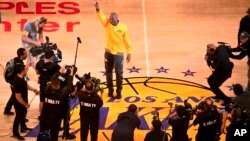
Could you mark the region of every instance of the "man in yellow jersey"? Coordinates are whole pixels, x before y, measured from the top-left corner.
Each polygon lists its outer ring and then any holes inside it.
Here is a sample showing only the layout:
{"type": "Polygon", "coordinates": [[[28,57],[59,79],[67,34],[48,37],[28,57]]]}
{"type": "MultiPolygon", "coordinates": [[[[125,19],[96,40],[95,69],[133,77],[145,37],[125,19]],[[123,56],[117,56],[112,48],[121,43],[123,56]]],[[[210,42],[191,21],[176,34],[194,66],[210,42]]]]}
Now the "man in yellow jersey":
{"type": "Polygon", "coordinates": [[[113,91],[114,93],[113,84],[113,76],[112,72],[115,67],[116,79],[116,87],[117,85],[116,93],[117,93],[116,97],[117,99],[121,99],[123,72],[123,65],[124,55],[125,49],[127,52],[127,56],[126,61],[130,63],[132,49],[130,39],[128,33],[127,26],[119,22],[117,13],[113,12],[110,14],[109,18],[106,17],[100,9],[99,5],[97,1],[94,5],[96,9],[97,14],[100,21],[105,28],[106,32],[106,36],[105,57],[105,64],[106,78],[108,90],[108,95],[109,97],[113,97],[113,91]]]}

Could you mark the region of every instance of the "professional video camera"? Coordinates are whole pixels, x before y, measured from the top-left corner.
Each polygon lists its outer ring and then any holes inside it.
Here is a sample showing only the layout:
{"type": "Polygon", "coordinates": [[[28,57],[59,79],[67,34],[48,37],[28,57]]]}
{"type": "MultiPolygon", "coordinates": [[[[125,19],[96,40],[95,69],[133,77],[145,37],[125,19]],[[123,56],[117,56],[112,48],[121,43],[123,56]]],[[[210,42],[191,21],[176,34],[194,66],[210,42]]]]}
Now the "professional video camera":
{"type": "Polygon", "coordinates": [[[37,56],[41,54],[40,59],[40,60],[44,60],[44,53],[49,50],[55,50],[56,52],[56,53],[52,60],[53,60],[53,62],[57,63],[61,62],[62,58],[62,51],[58,48],[56,43],[50,43],[50,41],[49,37],[46,36],[45,39],[46,39],[46,43],[41,44],[41,47],[35,47],[31,48],[30,52],[32,56],[37,56]]]}
{"type": "Polygon", "coordinates": [[[219,45],[223,45],[228,47],[231,48],[231,47],[228,43],[224,42],[217,42],[219,45]]]}
{"type": "Polygon", "coordinates": [[[192,120],[194,115],[196,111],[196,108],[193,108],[191,104],[189,102],[188,104],[188,99],[184,100],[184,105],[186,112],[186,116],[188,116],[189,120],[192,120]]]}
{"type": "Polygon", "coordinates": [[[231,54],[231,47],[228,43],[224,42],[216,42],[220,45],[218,46],[223,46],[227,47],[229,53],[231,54]]]}
{"type": "Polygon", "coordinates": [[[74,76],[83,84],[85,84],[86,81],[91,81],[92,82],[94,87],[93,88],[94,91],[97,92],[102,91],[101,87],[100,86],[100,79],[93,77],[91,77],[91,73],[89,72],[90,73],[86,73],[81,77],[77,74],[74,76]]]}

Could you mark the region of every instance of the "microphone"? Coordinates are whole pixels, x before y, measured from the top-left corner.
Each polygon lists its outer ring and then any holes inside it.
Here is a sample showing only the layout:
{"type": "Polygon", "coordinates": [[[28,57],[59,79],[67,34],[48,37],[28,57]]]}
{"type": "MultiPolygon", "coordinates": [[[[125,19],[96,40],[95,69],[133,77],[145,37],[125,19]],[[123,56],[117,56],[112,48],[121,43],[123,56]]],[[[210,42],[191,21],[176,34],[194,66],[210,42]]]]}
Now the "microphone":
{"type": "Polygon", "coordinates": [[[50,40],[48,36],[45,37],[46,43],[50,43],[50,40]]]}
{"type": "Polygon", "coordinates": [[[0,10],[0,24],[2,21],[2,15],[0,10]]]}
{"type": "Polygon", "coordinates": [[[216,42],[221,45],[225,45],[229,43],[223,42],[216,42]]]}
{"type": "Polygon", "coordinates": [[[77,37],[77,41],[80,43],[82,43],[80,37],[77,37]]]}

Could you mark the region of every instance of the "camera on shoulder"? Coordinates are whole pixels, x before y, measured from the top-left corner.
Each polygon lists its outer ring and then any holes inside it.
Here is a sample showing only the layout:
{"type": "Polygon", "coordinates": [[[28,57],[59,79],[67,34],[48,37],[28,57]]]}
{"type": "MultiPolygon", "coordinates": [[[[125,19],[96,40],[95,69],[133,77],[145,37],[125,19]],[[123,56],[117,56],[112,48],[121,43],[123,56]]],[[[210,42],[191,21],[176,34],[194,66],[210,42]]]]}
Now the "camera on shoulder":
{"type": "Polygon", "coordinates": [[[89,73],[85,73],[81,78],[77,73],[75,76],[84,86],[88,80],[89,83],[89,81],[93,83],[93,91],[97,93],[98,92],[102,90],[100,86],[100,81],[101,83],[100,79],[96,78],[97,77],[92,77],[90,71],[89,73]]]}

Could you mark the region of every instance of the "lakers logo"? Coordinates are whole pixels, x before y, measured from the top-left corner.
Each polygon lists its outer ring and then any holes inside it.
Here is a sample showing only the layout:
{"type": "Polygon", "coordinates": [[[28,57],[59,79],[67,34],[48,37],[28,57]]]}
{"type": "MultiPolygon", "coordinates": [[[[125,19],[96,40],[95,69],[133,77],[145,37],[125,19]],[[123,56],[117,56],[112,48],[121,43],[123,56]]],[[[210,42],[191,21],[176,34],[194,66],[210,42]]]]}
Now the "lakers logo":
{"type": "MultiPolygon", "coordinates": [[[[148,77],[135,77],[131,78],[124,78],[123,83],[122,99],[120,100],[114,99],[107,96],[106,83],[102,83],[102,87],[105,89],[104,96],[104,104],[100,111],[100,115],[99,130],[98,140],[103,141],[107,140],[107,138],[111,138],[112,131],[116,126],[116,120],[119,113],[126,111],[129,104],[133,103],[138,106],[138,115],[141,121],[140,129],[135,131],[135,141],[143,141],[145,135],[151,128],[151,123],[153,116],[151,113],[155,111],[158,111],[160,115],[160,120],[162,121],[163,127],[169,133],[171,133],[171,128],[168,124],[166,118],[168,115],[170,102],[175,104],[182,105],[184,100],[188,99],[190,103],[194,106],[196,105],[206,97],[212,96],[212,93],[209,88],[200,84],[184,80],[170,78],[158,77],[146,78],[148,77]]],[[[70,127],[74,130],[70,131],[74,133],[79,137],[75,140],[80,140],[80,131],[79,104],[77,101],[72,103],[74,107],[70,123],[70,127]]],[[[197,127],[190,125],[189,134],[193,139],[195,135],[197,127]]]]}

